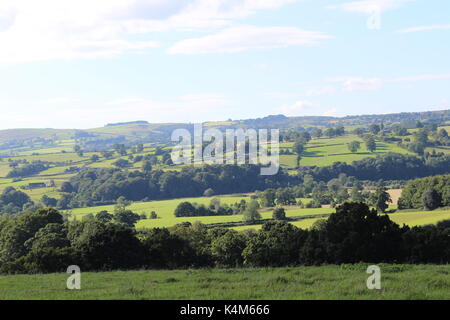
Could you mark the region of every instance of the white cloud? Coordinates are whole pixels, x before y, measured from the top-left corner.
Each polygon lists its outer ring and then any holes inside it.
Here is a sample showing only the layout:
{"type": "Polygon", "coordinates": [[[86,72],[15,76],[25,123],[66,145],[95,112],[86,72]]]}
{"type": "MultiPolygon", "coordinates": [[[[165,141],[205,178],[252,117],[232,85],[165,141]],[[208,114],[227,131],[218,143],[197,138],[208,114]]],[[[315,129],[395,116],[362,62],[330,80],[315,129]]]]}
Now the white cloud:
{"type": "Polygon", "coordinates": [[[188,94],[166,101],[156,100],[137,97],[133,97],[111,101],[107,103],[108,108],[112,108],[111,113],[116,114],[120,117],[124,115],[129,114],[135,118],[150,119],[156,117],[161,120],[181,121],[184,119],[194,119],[200,115],[209,115],[213,114],[221,108],[227,105],[229,102],[223,94],[188,94]]]}
{"type": "Polygon", "coordinates": [[[450,74],[425,74],[423,75],[404,77],[388,78],[384,79],[380,78],[374,78],[352,77],[342,77],[332,78],[326,79],[327,82],[331,82],[340,83],[343,90],[348,92],[363,91],[374,91],[378,90],[382,88],[384,84],[391,83],[409,83],[423,81],[441,80],[445,80],[450,79],[450,74]]]}
{"type": "Polygon", "coordinates": [[[284,92],[274,91],[270,91],[264,93],[265,96],[276,99],[288,99],[297,98],[303,95],[297,92],[284,92]]]}
{"type": "Polygon", "coordinates": [[[252,49],[258,49],[279,48],[292,46],[315,45],[321,40],[328,39],[332,37],[319,32],[313,31],[308,31],[293,27],[261,27],[243,25],[224,29],[218,33],[200,38],[183,40],[177,43],[167,50],[169,54],[195,54],[218,53],[233,53],[240,52],[252,49]]]}
{"type": "Polygon", "coordinates": [[[306,92],[306,96],[319,96],[332,94],[336,93],[337,89],[333,86],[324,86],[319,88],[313,89],[311,89],[306,92]]]}
{"type": "Polygon", "coordinates": [[[151,38],[152,33],[165,31],[202,30],[210,31],[212,29],[231,25],[235,19],[240,19],[253,14],[258,10],[275,8],[298,0],[129,0],[10,0],[0,0],[0,42],[2,46],[0,53],[0,63],[21,62],[56,59],[92,58],[113,57],[128,52],[138,52],[157,47],[157,43],[151,38]],[[140,40],[130,39],[131,35],[142,35],[140,40]]]}
{"type": "Polygon", "coordinates": [[[369,14],[375,12],[382,12],[399,8],[405,4],[414,0],[363,0],[361,1],[356,1],[346,2],[342,4],[333,6],[329,6],[329,8],[338,8],[350,12],[362,13],[369,14]]]}
{"type": "Polygon", "coordinates": [[[298,101],[291,105],[289,105],[283,106],[278,109],[282,114],[289,116],[299,116],[304,115],[304,112],[311,109],[311,108],[315,106],[314,102],[303,100],[302,101],[298,101]]]}
{"type": "MultiPolygon", "coordinates": [[[[0,53],[0,62],[24,62],[40,60],[86,58],[113,57],[128,51],[139,52],[159,45],[154,41],[148,40],[127,40],[125,36],[130,33],[122,29],[121,20],[116,22],[117,13],[139,1],[103,0],[94,1],[80,0],[75,1],[69,0],[62,1],[52,0],[28,1],[24,0],[3,0],[0,9],[0,42],[2,46],[0,53]]],[[[151,1],[140,1],[148,3],[151,1]]],[[[161,2],[153,0],[151,2],[161,2]]]]}
{"type": "Polygon", "coordinates": [[[338,112],[337,108],[333,108],[329,110],[328,110],[323,113],[323,116],[326,116],[333,117],[337,115],[337,110],[338,112]]]}
{"type": "MultiPolygon", "coordinates": [[[[288,92],[270,91],[265,93],[265,96],[276,99],[298,99],[302,97],[313,97],[327,95],[335,94],[337,91],[336,87],[328,85],[319,87],[316,88],[308,89],[302,92],[288,92]]],[[[306,84],[301,84],[302,88],[306,84]]]]}
{"type": "Polygon", "coordinates": [[[300,100],[290,105],[281,106],[283,107],[278,108],[277,112],[281,112],[283,114],[289,116],[310,116],[314,115],[329,116],[336,116],[338,112],[338,108],[333,108],[323,111],[324,108],[320,105],[316,103],[306,100],[300,100]]]}
{"type": "Polygon", "coordinates": [[[371,78],[349,77],[342,77],[340,78],[335,78],[327,79],[328,82],[335,82],[339,83],[343,86],[343,90],[348,92],[361,91],[374,91],[380,89],[382,86],[383,80],[378,78],[371,78]]]}
{"type": "Polygon", "coordinates": [[[54,98],[50,98],[46,100],[42,101],[42,103],[47,104],[64,104],[69,103],[81,101],[78,99],[71,98],[65,97],[56,97],[54,98]]]}
{"type": "Polygon", "coordinates": [[[450,30],[450,24],[446,25],[438,25],[422,26],[414,27],[403,29],[396,31],[399,33],[410,33],[423,31],[442,30],[450,30]]]}
{"type": "Polygon", "coordinates": [[[450,79],[450,74],[426,74],[428,75],[423,75],[407,77],[401,77],[389,79],[388,78],[387,82],[413,82],[422,81],[441,80],[450,79]]]}

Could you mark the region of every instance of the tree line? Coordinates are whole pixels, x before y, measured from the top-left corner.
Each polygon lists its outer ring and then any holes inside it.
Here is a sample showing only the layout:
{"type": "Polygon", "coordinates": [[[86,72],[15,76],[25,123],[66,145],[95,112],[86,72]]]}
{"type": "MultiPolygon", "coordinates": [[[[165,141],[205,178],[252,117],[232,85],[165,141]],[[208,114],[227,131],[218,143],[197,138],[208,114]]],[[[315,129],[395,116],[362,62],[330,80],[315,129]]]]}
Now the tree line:
{"type": "Polygon", "coordinates": [[[402,192],[402,195],[398,203],[400,209],[422,209],[433,210],[440,207],[450,207],[450,175],[440,175],[417,179],[408,182],[402,192]]]}
{"type": "Polygon", "coordinates": [[[340,174],[344,173],[348,176],[352,176],[360,180],[406,180],[435,175],[450,173],[450,155],[441,155],[431,156],[424,158],[419,158],[415,156],[395,153],[389,153],[373,157],[369,157],[358,161],[354,161],[350,164],[342,162],[336,162],[329,166],[321,167],[316,167],[312,169],[303,171],[302,175],[309,174],[316,180],[321,181],[327,181],[333,178],[337,178],[340,174]]]}
{"type": "Polygon", "coordinates": [[[25,177],[34,175],[49,168],[49,164],[48,162],[38,161],[34,161],[30,163],[26,163],[22,166],[14,165],[12,170],[8,173],[6,177],[9,178],[25,177]]]}
{"type": "Polygon", "coordinates": [[[300,229],[284,221],[270,221],[265,223],[260,231],[239,232],[222,228],[209,229],[198,223],[191,225],[187,223],[169,228],[160,228],[138,231],[122,223],[93,220],[66,222],[56,209],[47,208],[0,220],[0,273],[44,273],[65,271],[69,265],[78,265],[84,271],[147,269],[161,269],[215,267],[270,267],[368,262],[373,263],[426,263],[445,264],[450,262],[450,221],[441,222],[436,226],[413,227],[400,226],[391,221],[387,215],[379,215],[362,203],[346,203],[338,208],[328,219],[315,224],[311,230],[300,229]]]}
{"type": "Polygon", "coordinates": [[[68,181],[63,183],[61,187],[62,196],[58,203],[58,207],[63,209],[79,207],[93,206],[98,204],[113,203],[120,195],[131,201],[168,199],[202,196],[208,189],[213,189],[215,194],[225,194],[249,192],[275,186],[285,186],[299,182],[298,177],[290,176],[282,170],[272,176],[260,176],[260,166],[254,165],[205,165],[200,167],[185,167],[178,171],[164,171],[160,170],[142,171],[132,171],[117,169],[88,169],[82,171],[68,181]]]}
{"type": "MultiPolygon", "coordinates": [[[[319,167],[304,171],[295,176],[288,175],[282,170],[275,176],[260,176],[259,166],[249,165],[244,166],[226,165],[207,165],[199,167],[187,167],[179,171],[170,171],[166,172],[149,168],[141,171],[132,171],[117,169],[84,169],[68,181],[63,183],[60,190],[62,193],[60,199],[43,196],[39,203],[35,203],[24,193],[11,187],[5,188],[0,197],[0,213],[17,213],[27,209],[39,207],[54,207],[65,209],[115,203],[120,196],[131,201],[141,201],[203,196],[211,196],[215,194],[224,194],[250,192],[255,192],[262,207],[271,207],[275,205],[298,205],[302,207],[319,207],[323,205],[337,205],[349,200],[367,203],[384,211],[381,199],[386,197],[385,189],[367,193],[362,186],[373,181],[375,189],[383,188],[380,180],[409,179],[423,176],[450,172],[450,156],[431,156],[422,159],[412,156],[392,153],[347,164],[339,162],[327,167],[319,167]],[[305,203],[297,202],[295,198],[312,198],[313,201],[305,203]]],[[[236,214],[240,208],[223,208],[212,213],[200,208],[196,215],[236,214]]],[[[423,201],[415,196],[414,205],[407,199],[400,204],[400,208],[423,208],[423,201]]],[[[448,206],[446,188],[434,187],[443,201],[438,201],[440,206],[448,206]]],[[[432,198],[436,195],[432,193],[427,196],[432,198]]],[[[409,194],[406,188],[405,195],[409,194]]]]}
{"type": "MultiPolygon", "coordinates": [[[[384,155],[352,162],[351,164],[336,161],[333,165],[322,167],[317,167],[300,172],[296,175],[288,175],[282,168],[277,175],[269,176],[260,176],[260,166],[254,165],[209,165],[184,167],[179,171],[167,171],[147,169],[140,171],[131,171],[119,169],[87,169],[83,170],[62,185],[60,190],[62,195],[57,204],[58,208],[64,209],[99,205],[112,203],[121,196],[133,201],[141,201],[204,196],[208,190],[216,194],[225,194],[249,192],[309,184],[311,179],[318,182],[327,182],[345,175],[354,179],[371,181],[388,180],[407,180],[426,176],[450,173],[450,155],[438,155],[421,158],[413,156],[394,153],[389,153],[384,155]]],[[[341,203],[348,198],[342,188],[334,188],[332,197],[336,203],[341,203]]],[[[322,197],[325,189],[322,185],[320,194],[316,192],[316,204],[331,204],[330,196],[325,196],[328,200],[322,197]]],[[[282,204],[290,204],[287,199],[282,204]]]]}
{"type": "Polygon", "coordinates": [[[247,204],[245,199],[231,205],[223,204],[222,205],[219,198],[213,198],[208,206],[201,204],[193,203],[186,201],[179,203],[174,212],[174,217],[185,217],[208,216],[214,216],[237,215],[242,214],[246,208],[247,204]]]}

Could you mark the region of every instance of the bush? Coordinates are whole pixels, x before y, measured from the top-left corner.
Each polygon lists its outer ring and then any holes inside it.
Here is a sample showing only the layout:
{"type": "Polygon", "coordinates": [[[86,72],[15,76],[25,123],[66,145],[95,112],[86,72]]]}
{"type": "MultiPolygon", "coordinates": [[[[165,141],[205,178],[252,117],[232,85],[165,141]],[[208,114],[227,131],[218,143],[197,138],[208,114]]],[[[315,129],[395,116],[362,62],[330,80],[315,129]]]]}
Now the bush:
{"type": "Polygon", "coordinates": [[[78,223],[70,228],[69,235],[73,248],[80,253],[81,259],[81,268],[87,270],[133,269],[139,268],[145,265],[145,254],[143,245],[137,238],[132,229],[121,224],[104,223],[96,220],[78,223]]]}
{"type": "Polygon", "coordinates": [[[280,207],[277,207],[273,212],[272,218],[276,220],[282,220],[286,219],[286,216],[284,208],[280,207]]]}
{"type": "Polygon", "coordinates": [[[205,190],[203,194],[206,197],[210,197],[214,195],[215,194],[213,189],[211,188],[209,188],[205,190]]]}
{"type": "Polygon", "coordinates": [[[244,211],[243,214],[243,221],[248,222],[254,222],[261,219],[261,215],[258,210],[259,206],[258,202],[256,200],[252,200],[248,205],[244,211]]]}
{"type": "Polygon", "coordinates": [[[220,267],[237,267],[242,266],[243,260],[242,253],[246,246],[246,238],[244,234],[231,230],[227,230],[222,236],[218,237],[212,241],[211,245],[211,249],[212,255],[216,261],[216,265],[220,267]]]}
{"type": "Polygon", "coordinates": [[[424,209],[428,210],[432,210],[436,209],[441,206],[441,196],[436,190],[432,189],[423,193],[422,197],[422,201],[424,209]]]}

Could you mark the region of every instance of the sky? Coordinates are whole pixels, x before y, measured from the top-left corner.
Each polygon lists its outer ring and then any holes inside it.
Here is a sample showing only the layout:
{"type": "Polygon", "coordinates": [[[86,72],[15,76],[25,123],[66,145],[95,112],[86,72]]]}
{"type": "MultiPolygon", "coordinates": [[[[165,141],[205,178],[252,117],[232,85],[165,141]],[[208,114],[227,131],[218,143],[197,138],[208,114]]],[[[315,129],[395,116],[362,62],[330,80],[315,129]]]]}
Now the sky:
{"type": "Polygon", "coordinates": [[[197,122],[255,118],[278,114],[290,116],[338,116],[450,109],[450,1],[444,0],[97,0],[0,0],[0,129],[15,128],[92,128],[115,122],[146,120],[150,122],[197,122]]]}

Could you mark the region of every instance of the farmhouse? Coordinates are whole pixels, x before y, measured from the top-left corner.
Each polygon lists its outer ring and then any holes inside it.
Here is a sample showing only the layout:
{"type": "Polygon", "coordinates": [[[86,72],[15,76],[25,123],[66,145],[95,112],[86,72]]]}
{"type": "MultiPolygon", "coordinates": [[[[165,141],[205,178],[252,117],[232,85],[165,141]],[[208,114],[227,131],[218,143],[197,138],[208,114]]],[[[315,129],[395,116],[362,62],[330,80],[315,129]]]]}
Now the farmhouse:
{"type": "Polygon", "coordinates": [[[47,186],[47,184],[42,182],[39,182],[35,183],[29,183],[26,188],[29,189],[46,188],[47,186]]]}

